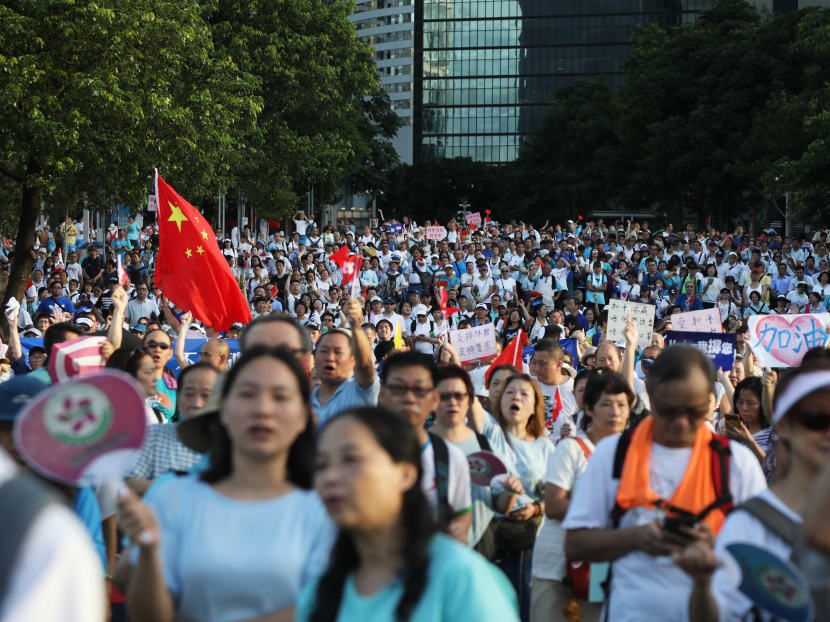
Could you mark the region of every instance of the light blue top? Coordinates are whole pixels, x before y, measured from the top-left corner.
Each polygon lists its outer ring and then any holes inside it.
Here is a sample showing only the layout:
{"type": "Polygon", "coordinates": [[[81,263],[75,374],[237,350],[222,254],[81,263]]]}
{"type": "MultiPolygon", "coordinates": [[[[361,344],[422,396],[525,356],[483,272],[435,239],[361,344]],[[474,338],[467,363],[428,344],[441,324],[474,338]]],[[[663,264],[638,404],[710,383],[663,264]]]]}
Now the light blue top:
{"type": "MultiPolygon", "coordinates": [[[[161,535],[161,553],[165,582],[177,604],[176,619],[206,622],[226,622],[256,618],[295,605],[301,589],[324,569],[335,532],[316,493],[300,489],[276,498],[259,501],[241,501],[222,496],[210,485],[192,476],[171,478],[157,484],[145,500],[157,514],[161,535]]],[[[136,563],[138,550],[134,547],[131,560],[136,563]]]]}
{"type": "Polygon", "coordinates": [[[311,394],[310,402],[321,426],[337,414],[347,409],[364,406],[376,406],[381,383],[376,375],[372,384],[366,389],[362,388],[354,377],[343,382],[325,404],[321,405],[318,398],[320,387],[315,387],[311,394]]]}
{"type": "MultiPolygon", "coordinates": [[[[446,536],[436,534],[429,545],[430,562],[426,586],[408,622],[518,622],[515,593],[503,573],[478,554],[469,550],[446,536]]],[[[337,622],[392,622],[396,619],[395,610],[403,593],[403,584],[397,579],[370,596],[362,596],[355,588],[353,574],[345,579],[337,622]]],[[[316,581],[303,589],[297,608],[296,622],[308,622],[316,602],[316,581]]]]}
{"type": "Polygon", "coordinates": [[[487,438],[495,455],[504,463],[510,474],[519,478],[527,494],[535,500],[541,500],[544,496],[544,481],[548,461],[556,447],[544,435],[531,441],[521,440],[509,433],[509,445],[504,432],[499,424],[491,414],[485,412],[483,420],[481,433],[487,438]]]}
{"type": "Polygon", "coordinates": [[[105,543],[104,542],[102,528],[102,518],[99,505],[93,489],[87,486],[77,489],[72,506],[72,510],[81,521],[89,534],[102,563],[102,571],[108,567],[105,543]]]}
{"type": "MultiPolygon", "coordinates": [[[[468,532],[467,543],[469,547],[474,547],[479,541],[488,527],[494,515],[493,500],[493,494],[490,486],[480,486],[471,483],[470,487],[472,500],[473,524],[468,532]]],[[[474,433],[468,439],[454,444],[463,451],[466,456],[482,450],[477,437],[474,433]]]]}

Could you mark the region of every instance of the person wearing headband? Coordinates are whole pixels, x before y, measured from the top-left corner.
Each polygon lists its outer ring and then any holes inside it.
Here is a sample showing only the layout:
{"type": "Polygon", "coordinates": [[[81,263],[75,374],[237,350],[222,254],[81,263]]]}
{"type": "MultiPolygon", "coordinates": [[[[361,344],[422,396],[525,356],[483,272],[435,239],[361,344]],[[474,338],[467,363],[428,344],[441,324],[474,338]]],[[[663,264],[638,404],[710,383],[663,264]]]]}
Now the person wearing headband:
{"type": "MultiPolygon", "coordinates": [[[[742,593],[735,589],[719,559],[727,554],[726,547],[737,542],[750,543],[765,548],[783,560],[790,559],[793,554],[793,536],[783,536],[786,530],[800,538],[804,516],[812,500],[813,490],[824,466],[830,462],[830,360],[817,360],[792,370],[779,381],[775,395],[772,422],[779,436],[781,445],[787,448],[788,458],[785,473],[781,463],[774,484],[735,509],[728,517],[712,548],[710,541],[698,540],[676,555],[675,560],[695,581],[689,604],[689,618],[698,622],[716,621],[725,622],[749,619],[768,621],[774,618],[758,608],[742,593]],[[772,527],[781,524],[787,529],[772,527]]],[[[817,607],[815,621],[827,612],[817,607]]]]}

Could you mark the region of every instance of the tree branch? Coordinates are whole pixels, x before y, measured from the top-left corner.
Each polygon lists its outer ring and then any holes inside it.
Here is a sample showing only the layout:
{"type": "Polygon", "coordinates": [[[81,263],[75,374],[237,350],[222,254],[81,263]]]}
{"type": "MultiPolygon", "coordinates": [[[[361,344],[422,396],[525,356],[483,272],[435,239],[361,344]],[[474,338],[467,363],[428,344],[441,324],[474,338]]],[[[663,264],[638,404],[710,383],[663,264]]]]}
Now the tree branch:
{"type": "Polygon", "coordinates": [[[23,175],[16,174],[2,166],[0,166],[0,172],[18,183],[23,184],[23,175]]]}

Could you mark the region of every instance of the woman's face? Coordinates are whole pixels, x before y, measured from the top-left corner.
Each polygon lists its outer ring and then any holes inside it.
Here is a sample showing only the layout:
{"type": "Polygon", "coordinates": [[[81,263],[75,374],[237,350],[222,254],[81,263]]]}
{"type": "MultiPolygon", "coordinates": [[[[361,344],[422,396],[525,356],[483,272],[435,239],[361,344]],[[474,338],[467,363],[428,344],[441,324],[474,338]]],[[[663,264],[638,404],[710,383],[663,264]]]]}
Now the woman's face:
{"type": "Polygon", "coordinates": [[[404,317],[408,317],[411,313],[412,308],[410,303],[407,301],[402,304],[401,310],[404,317]]]}
{"type": "Polygon", "coordinates": [[[156,367],[153,359],[149,356],[144,356],[136,371],[136,378],[148,397],[156,394],[156,367]]]}
{"type": "Polygon", "coordinates": [[[535,394],[533,388],[530,383],[525,380],[514,380],[507,384],[502,395],[500,407],[502,414],[507,422],[517,425],[522,429],[534,411],[535,405],[535,394]]]}
{"type": "Polygon", "coordinates": [[[592,430],[596,435],[603,437],[622,432],[628,420],[630,413],[630,407],[625,393],[611,394],[603,392],[591,411],[585,410],[592,418],[592,430]]]}
{"type": "Polygon", "coordinates": [[[315,464],[314,486],[333,522],[340,528],[367,530],[383,528],[398,521],[402,507],[404,494],[414,486],[419,485],[417,466],[405,462],[395,463],[366,426],[355,419],[347,416],[335,420],[324,428],[318,442],[315,464]]]}
{"type": "Polygon", "coordinates": [[[747,389],[742,389],[736,398],[735,403],[735,409],[747,425],[756,425],[760,423],[760,408],[761,404],[760,400],[755,393],[747,389]]]}
{"type": "Polygon", "coordinates": [[[521,320],[521,316],[517,310],[512,310],[509,315],[509,322],[518,324],[521,320]]]}
{"type": "Polygon", "coordinates": [[[264,356],[251,361],[239,372],[221,405],[220,420],[230,436],[235,452],[254,458],[271,458],[283,452],[287,452],[301,432],[305,429],[309,415],[308,408],[303,399],[297,379],[288,366],[280,360],[264,356]]]}
{"type": "Polygon", "coordinates": [[[491,375],[488,393],[489,397],[493,399],[497,397],[505,381],[515,373],[511,370],[507,369],[503,369],[496,372],[491,375]]]}
{"type": "Polygon", "coordinates": [[[590,308],[585,310],[584,316],[590,325],[594,322],[594,314],[593,309],[590,309],[590,308]]]}
{"type": "Polygon", "coordinates": [[[455,378],[450,378],[440,382],[437,387],[439,395],[439,402],[436,411],[436,416],[437,420],[448,426],[452,426],[463,425],[466,416],[469,410],[470,404],[470,400],[465,383],[461,379],[455,378]]]}
{"type": "Polygon", "coordinates": [[[830,391],[825,390],[813,393],[800,400],[789,412],[776,428],[782,438],[789,440],[793,455],[807,462],[815,471],[819,471],[830,459],[830,428],[822,430],[810,429],[830,416],[830,391]],[[804,424],[812,422],[811,428],[804,424]]]}

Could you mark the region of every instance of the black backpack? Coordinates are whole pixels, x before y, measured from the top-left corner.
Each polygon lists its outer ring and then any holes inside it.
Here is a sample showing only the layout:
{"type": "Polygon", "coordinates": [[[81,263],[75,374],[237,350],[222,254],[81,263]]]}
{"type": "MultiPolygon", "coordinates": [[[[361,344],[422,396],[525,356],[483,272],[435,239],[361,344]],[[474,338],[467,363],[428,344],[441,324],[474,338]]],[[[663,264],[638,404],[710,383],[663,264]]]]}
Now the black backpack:
{"type": "MultiPolygon", "coordinates": [[[[439,528],[445,531],[453,517],[454,512],[449,503],[448,493],[449,483],[449,451],[445,440],[436,434],[428,433],[433,447],[438,498],[439,528]]],[[[475,433],[482,450],[492,451],[489,442],[483,435],[475,433]]]]}

